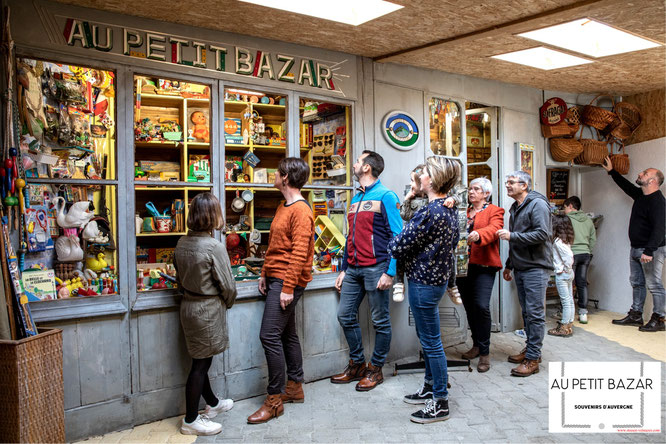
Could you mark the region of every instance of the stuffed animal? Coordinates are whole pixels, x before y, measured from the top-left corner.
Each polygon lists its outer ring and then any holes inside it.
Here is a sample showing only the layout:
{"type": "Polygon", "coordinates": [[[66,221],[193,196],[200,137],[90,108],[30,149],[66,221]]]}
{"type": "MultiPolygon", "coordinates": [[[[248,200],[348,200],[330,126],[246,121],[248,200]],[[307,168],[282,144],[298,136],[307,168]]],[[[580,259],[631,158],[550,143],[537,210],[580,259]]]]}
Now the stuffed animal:
{"type": "Polygon", "coordinates": [[[194,125],[192,135],[194,137],[201,140],[206,143],[209,143],[209,135],[208,120],[205,115],[202,111],[194,111],[190,116],[190,120],[194,125]]]}

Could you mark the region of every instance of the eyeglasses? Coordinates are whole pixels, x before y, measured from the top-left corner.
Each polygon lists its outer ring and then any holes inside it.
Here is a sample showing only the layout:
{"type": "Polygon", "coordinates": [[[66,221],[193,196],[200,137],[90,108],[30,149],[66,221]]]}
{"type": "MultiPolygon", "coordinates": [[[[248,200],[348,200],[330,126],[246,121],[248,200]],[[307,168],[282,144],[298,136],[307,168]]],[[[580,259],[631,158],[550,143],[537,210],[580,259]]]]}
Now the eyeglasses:
{"type": "Polygon", "coordinates": [[[524,184],[525,182],[524,181],[508,180],[505,183],[505,185],[513,185],[517,183],[519,183],[524,184]]]}

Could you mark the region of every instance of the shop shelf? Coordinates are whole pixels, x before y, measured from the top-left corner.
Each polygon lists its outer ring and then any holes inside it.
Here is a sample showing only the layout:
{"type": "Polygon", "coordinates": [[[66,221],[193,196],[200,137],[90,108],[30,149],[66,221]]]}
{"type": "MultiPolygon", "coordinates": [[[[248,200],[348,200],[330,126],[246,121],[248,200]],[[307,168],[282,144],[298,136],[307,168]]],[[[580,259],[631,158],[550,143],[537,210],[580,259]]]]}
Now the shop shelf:
{"type": "Polygon", "coordinates": [[[181,96],[160,95],[154,94],[140,94],[140,102],[142,106],[174,107],[179,108],[183,106],[184,100],[181,96]]]}
{"type": "Polygon", "coordinates": [[[188,108],[201,107],[201,106],[208,107],[210,100],[205,98],[188,98],[186,99],[188,107],[188,108]]]}
{"type": "Polygon", "coordinates": [[[136,148],[154,148],[158,147],[161,148],[165,148],[180,149],[183,145],[183,141],[167,141],[156,140],[152,141],[135,141],[134,143],[136,148]]]}
{"type": "Polygon", "coordinates": [[[185,232],[169,232],[167,233],[140,233],[135,235],[138,237],[150,237],[169,236],[180,236],[188,234],[185,232]]]}

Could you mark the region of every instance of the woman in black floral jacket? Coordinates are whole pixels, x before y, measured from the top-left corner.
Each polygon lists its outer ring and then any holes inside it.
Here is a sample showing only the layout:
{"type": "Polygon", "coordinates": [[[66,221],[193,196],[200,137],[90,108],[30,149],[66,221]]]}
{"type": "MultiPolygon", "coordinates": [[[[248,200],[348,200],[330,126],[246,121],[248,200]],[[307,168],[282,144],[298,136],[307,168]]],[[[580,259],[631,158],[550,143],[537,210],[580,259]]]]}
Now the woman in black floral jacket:
{"type": "Polygon", "coordinates": [[[428,158],[420,178],[423,192],[427,194],[429,199],[428,205],[417,211],[400,234],[390,241],[388,248],[392,257],[404,262],[408,280],[409,303],[414,317],[417,332],[423,351],[426,368],[424,383],[418,392],[405,396],[404,401],[413,404],[426,404],[425,408],[412,414],[410,420],[420,423],[428,423],[445,420],[449,418],[446,359],[441,339],[438,305],[446,290],[449,277],[453,274],[455,261],[452,252],[459,239],[457,216],[457,211],[442,204],[448,192],[459,179],[461,170],[459,161],[435,156],[428,158]]]}

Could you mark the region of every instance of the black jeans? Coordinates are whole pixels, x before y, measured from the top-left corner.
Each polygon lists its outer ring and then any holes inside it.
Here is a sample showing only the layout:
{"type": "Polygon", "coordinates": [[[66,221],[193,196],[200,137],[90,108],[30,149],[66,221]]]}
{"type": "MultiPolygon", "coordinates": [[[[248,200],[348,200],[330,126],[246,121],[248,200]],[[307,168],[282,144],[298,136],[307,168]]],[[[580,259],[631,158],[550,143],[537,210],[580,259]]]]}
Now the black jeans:
{"type": "Polygon", "coordinates": [[[469,264],[468,272],[466,277],[459,277],[456,281],[461,294],[472,336],[473,341],[473,345],[479,348],[480,355],[484,356],[489,354],[491,327],[490,300],[494,283],[497,272],[497,268],[484,267],[473,264],[469,264]]]}
{"type": "Polygon", "coordinates": [[[286,362],[286,372],[289,379],[298,382],[303,382],[302,352],[296,328],[295,309],[297,303],[304,293],[304,287],[297,286],[294,290],[292,302],[283,310],[280,305],[280,295],[282,288],[283,280],[269,277],[267,281],[267,295],[260,333],[260,339],[265,352],[269,374],[267,391],[270,396],[282,393],[285,387],[285,360],[286,362]]]}
{"type": "Polygon", "coordinates": [[[592,256],[591,254],[587,253],[573,255],[574,259],[573,268],[575,276],[575,283],[577,291],[578,304],[579,312],[587,313],[588,296],[587,285],[587,272],[592,256]]]}

